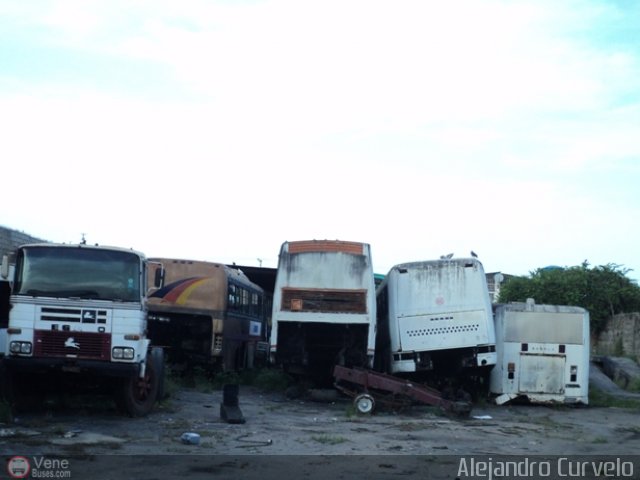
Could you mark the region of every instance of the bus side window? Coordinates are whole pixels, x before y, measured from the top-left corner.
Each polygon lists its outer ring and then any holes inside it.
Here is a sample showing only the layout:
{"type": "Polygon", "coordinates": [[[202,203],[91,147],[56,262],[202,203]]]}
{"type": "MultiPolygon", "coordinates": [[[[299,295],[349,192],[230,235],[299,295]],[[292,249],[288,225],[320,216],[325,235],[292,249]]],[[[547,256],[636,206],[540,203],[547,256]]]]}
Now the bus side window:
{"type": "Polygon", "coordinates": [[[259,297],[257,293],[253,292],[251,295],[251,306],[250,313],[255,316],[258,316],[260,313],[259,297]]]}
{"type": "Polygon", "coordinates": [[[236,286],[232,284],[229,285],[228,296],[228,304],[230,309],[234,309],[236,304],[236,286]]]}

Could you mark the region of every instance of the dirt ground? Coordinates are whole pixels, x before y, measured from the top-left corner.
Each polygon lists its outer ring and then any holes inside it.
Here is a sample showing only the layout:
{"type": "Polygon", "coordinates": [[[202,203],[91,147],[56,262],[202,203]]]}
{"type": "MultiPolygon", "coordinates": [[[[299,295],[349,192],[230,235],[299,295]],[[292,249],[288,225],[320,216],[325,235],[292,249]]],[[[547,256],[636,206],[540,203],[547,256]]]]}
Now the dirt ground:
{"type": "Polygon", "coordinates": [[[355,472],[373,477],[384,474],[419,475],[426,467],[407,463],[440,459],[447,465],[446,456],[551,455],[633,455],[640,451],[640,426],[637,408],[540,406],[522,405],[498,406],[485,402],[475,405],[468,419],[446,416],[436,407],[414,405],[400,412],[381,410],[366,416],[356,414],[351,399],[341,394],[331,402],[317,402],[306,399],[288,399],[283,392],[271,393],[240,385],[238,401],[243,423],[229,423],[221,418],[222,390],[206,393],[193,389],[180,388],[145,418],[125,418],[106,402],[84,407],[46,404],[44,408],[19,413],[12,423],[0,425],[0,450],[6,460],[17,455],[33,459],[38,456],[73,459],[77,469],[90,468],[92,478],[112,478],[114,464],[137,473],[136,478],[173,478],[187,474],[192,478],[235,478],[240,472],[244,478],[267,478],[268,465],[279,479],[291,468],[298,473],[308,470],[305,478],[325,468],[341,473],[356,467],[358,456],[364,456],[355,472]],[[198,433],[199,444],[185,444],[180,437],[187,432],[198,433]],[[189,462],[188,471],[175,470],[186,458],[189,462]],[[214,459],[219,463],[196,466],[214,459]]]}

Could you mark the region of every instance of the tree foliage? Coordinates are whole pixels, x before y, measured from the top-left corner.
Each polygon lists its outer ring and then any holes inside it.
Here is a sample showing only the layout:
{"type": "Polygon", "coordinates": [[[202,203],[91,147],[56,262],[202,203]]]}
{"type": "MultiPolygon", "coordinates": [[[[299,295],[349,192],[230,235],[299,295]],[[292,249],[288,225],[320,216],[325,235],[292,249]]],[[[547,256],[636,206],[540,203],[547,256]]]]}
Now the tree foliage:
{"type": "Polygon", "coordinates": [[[640,287],[625,275],[630,271],[614,264],[590,267],[586,260],[580,266],[562,268],[558,267],[536,269],[527,277],[514,277],[505,282],[500,289],[500,302],[524,301],[528,298],[534,298],[537,304],[580,306],[589,311],[592,332],[597,334],[603,330],[609,318],[616,314],[640,311],[640,287]]]}

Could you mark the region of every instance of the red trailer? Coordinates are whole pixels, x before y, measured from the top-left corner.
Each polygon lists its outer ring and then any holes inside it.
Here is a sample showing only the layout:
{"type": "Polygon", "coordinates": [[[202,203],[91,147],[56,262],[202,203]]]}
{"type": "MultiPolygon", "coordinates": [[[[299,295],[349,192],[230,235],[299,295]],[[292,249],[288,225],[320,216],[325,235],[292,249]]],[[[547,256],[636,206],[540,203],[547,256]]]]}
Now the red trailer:
{"type": "Polygon", "coordinates": [[[466,399],[462,400],[445,398],[441,392],[424,385],[418,385],[408,380],[389,375],[360,368],[347,368],[336,364],[334,368],[335,388],[354,398],[354,406],[359,413],[366,414],[372,413],[377,402],[396,407],[407,406],[414,402],[441,407],[446,412],[461,416],[468,416],[471,411],[471,402],[466,399]]]}

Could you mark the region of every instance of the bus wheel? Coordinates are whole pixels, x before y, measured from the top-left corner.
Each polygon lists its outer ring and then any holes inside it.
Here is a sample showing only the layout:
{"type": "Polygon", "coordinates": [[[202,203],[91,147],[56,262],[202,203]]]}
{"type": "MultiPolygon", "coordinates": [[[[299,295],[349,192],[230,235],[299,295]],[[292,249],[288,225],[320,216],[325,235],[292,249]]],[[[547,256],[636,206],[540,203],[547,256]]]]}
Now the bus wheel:
{"type": "Polygon", "coordinates": [[[157,398],[159,379],[158,365],[153,361],[153,357],[149,355],[146,363],[145,374],[142,378],[138,376],[124,379],[120,384],[116,393],[116,404],[120,410],[132,417],[141,417],[147,415],[152,409],[157,398]]]}
{"type": "Polygon", "coordinates": [[[373,397],[369,394],[363,393],[356,396],[353,403],[355,408],[358,413],[363,414],[371,414],[375,407],[375,401],[373,397]]]}

